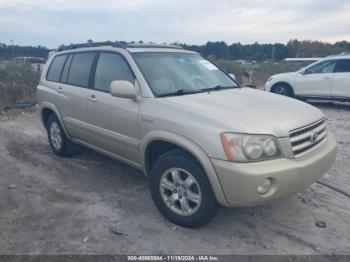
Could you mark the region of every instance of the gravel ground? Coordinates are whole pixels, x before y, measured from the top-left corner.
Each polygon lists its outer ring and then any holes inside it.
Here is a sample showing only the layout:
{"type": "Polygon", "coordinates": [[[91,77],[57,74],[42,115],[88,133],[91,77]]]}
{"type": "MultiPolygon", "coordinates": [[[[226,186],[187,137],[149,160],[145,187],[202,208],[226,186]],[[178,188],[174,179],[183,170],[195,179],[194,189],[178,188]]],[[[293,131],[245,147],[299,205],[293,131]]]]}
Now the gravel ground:
{"type": "Polygon", "coordinates": [[[300,193],[282,201],[269,205],[250,208],[222,208],[214,220],[205,227],[193,230],[178,227],[166,221],[157,210],[152,202],[145,177],[138,171],[121,163],[83,148],[80,153],[71,158],[58,158],[51,152],[45,132],[36,113],[29,112],[0,115],[0,254],[321,254],[350,254],[350,105],[314,104],[324,112],[329,120],[329,128],[336,134],[338,145],[337,161],[331,170],[319,181],[300,193]]]}

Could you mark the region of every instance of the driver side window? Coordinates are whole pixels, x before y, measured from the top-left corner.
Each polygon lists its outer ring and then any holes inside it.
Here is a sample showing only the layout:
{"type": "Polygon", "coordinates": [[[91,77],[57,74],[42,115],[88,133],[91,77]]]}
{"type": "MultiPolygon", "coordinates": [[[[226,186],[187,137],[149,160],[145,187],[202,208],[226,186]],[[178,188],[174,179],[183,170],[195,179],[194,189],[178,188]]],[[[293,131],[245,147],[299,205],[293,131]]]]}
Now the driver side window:
{"type": "Polygon", "coordinates": [[[106,92],[110,92],[110,85],[112,81],[117,80],[123,80],[128,81],[132,83],[134,82],[134,77],[128,65],[124,59],[120,55],[113,53],[101,53],[98,59],[96,69],[94,85],[94,89],[106,92]]]}
{"type": "Polygon", "coordinates": [[[321,62],[309,68],[304,72],[307,74],[318,74],[329,73],[333,73],[335,68],[336,62],[334,61],[323,61],[325,62],[321,62]]]}

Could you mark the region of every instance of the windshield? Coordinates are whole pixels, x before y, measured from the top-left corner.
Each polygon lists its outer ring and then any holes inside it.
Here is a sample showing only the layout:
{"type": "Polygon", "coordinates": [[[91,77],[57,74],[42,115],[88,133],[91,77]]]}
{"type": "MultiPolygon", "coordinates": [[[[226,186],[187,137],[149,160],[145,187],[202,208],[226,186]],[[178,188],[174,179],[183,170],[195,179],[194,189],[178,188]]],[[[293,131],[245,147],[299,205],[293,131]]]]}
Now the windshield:
{"type": "Polygon", "coordinates": [[[198,54],[169,52],[152,53],[149,52],[145,53],[135,53],[133,55],[138,65],[155,96],[159,97],[177,95],[182,95],[202,92],[213,91],[229,88],[236,88],[238,86],[232,79],[213,64],[198,54]]]}
{"type": "Polygon", "coordinates": [[[317,60],[319,61],[314,62],[310,64],[310,63],[306,65],[305,65],[298,70],[298,72],[300,72],[304,71],[309,68],[320,63],[321,62],[323,61],[321,60],[317,60]]]}

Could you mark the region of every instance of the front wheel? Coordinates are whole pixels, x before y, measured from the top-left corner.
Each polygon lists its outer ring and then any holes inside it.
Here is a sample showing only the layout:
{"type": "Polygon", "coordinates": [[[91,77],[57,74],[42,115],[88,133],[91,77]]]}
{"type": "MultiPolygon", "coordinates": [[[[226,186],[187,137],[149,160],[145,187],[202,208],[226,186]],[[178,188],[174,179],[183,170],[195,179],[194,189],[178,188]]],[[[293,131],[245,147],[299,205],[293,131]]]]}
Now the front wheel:
{"type": "Polygon", "coordinates": [[[277,84],[273,87],[272,92],[278,94],[290,97],[293,97],[293,91],[291,87],[285,84],[280,83],[282,84],[277,84]]]}
{"type": "Polygon", "coordinates": [[[166,154],[160,158],[152,169],[150,176],[150,184],[152,197],[157,207],[164,216],[170,221],[178,225],[191,228],[203,226],[209,222],[214,216],[218,209],[218,205],[210,184],[206,175],[199,163],[184,151],[180,150],[175,150],[166,154]]]}

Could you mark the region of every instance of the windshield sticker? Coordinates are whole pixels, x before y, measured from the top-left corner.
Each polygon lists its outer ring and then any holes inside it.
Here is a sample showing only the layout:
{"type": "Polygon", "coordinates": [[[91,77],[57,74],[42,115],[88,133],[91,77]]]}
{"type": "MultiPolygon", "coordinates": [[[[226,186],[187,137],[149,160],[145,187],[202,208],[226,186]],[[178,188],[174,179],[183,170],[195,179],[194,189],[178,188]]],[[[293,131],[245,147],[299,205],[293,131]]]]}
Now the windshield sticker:
{"type": "Polygon", "coordinates": [[[218,68],[208,61],[206,60],[200,60],[199,62],[209,70],[218,70],[218,68]]]}

